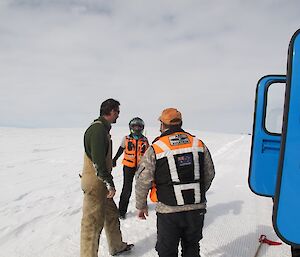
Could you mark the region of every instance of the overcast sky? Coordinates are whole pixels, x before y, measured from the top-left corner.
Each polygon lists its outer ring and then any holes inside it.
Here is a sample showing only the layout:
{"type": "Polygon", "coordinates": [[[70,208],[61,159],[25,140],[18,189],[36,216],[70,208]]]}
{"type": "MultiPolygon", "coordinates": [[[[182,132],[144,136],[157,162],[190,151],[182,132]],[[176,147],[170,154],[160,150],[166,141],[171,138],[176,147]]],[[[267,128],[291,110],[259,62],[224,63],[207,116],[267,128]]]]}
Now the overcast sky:
{"type": "Polygon", "coordinates": [[[0,0],[0,126],[23,127],[86,127],[99,113],[99,105],[106,99],[111,97],[121,101],[121,111],[118,124],[124,126],[132,117],[139,116],[144,119],[147,126],[159,126],[157,118],[162,110],[167,107],[177,107],[183,114],[184,127],[201,130],[239,133],[251,131],[252,127],[256,82],[265,74],[285,74],[289,41],[294,32],[300,27],[300,1],[296,0],[248,0],[178,0],[160,1],[138,0],[134,1],[124,0],[115,1],[101,0],[0,0]]]}

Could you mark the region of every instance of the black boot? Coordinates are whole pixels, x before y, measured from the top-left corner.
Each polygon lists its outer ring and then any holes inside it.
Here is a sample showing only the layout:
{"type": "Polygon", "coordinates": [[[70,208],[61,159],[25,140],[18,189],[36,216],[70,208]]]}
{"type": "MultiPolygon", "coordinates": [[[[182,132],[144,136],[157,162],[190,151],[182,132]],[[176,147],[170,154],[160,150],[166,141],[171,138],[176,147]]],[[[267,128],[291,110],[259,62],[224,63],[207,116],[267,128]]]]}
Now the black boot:
{"type": "Polygon", "coordinates": [[[125,248],[122,250],[120,250],[120,251],[113,254],[111,255],[113,256],[117,256],[127,252],[131,250],[134,246],[134,244],[127,244],[125,248]]]}

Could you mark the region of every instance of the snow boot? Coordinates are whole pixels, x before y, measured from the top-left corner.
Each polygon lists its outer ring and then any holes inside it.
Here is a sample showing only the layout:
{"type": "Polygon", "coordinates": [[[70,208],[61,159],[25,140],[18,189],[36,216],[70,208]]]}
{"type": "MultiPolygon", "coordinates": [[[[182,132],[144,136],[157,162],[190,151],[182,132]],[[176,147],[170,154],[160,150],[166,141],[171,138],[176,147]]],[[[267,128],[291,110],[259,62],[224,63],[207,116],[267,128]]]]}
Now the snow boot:
{"type": "Polygon", "coordinates": [[[117,256],[127,252],[131,250],[134,246],[134,244],[127,244],[125,248],[121,250],[120,251],[113,254],[111,255],[113,256],[117,256]]]}

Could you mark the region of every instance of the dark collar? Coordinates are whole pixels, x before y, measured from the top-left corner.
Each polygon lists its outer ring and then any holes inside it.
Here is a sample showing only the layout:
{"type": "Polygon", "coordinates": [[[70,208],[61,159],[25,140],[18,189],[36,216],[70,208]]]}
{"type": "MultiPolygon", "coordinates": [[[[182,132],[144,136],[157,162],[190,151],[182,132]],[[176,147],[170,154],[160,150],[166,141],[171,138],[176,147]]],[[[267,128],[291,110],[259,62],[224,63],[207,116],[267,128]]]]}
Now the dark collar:
{"type": "Polygon", "coordinates": [[[186,132],[181,128],[178,128],[174,127],[176,128],[171,128],[163,132],[161,135],[154,139],[152,143],[156,142],[158,139],[164,136],[170,135],[177,132],[181,132],[188,133],[186,132]]]}
{"type": "Polygon", "coordinates": [[[172,134],[178,132],[186,132],[181,128],[171,128],[163,132],[160,136],[161,137],[172,134]]]}
{"type": "MultiPolygon", "coordinates": [[[[128,137],[133,138],[135,139],[133,134],[131,132],[128,136],[128,137]]],[[[144,135],[142,134],[140,135],[139,135],[137,139],[140,139],[144,137],[144,135]]]]}

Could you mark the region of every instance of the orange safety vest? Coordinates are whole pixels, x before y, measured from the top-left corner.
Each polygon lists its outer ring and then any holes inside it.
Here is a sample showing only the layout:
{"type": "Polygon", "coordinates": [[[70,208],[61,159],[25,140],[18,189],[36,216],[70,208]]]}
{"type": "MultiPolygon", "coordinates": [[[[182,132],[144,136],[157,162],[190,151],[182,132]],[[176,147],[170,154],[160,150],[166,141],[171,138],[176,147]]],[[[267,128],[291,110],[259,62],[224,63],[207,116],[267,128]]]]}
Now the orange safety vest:
{"type": "Polygon", "coordinates": [[[147,138],[145,137],[144,136],[138,139],[134,139],[134,138],[130,136],[126,136],[125,141],[125,148],[124,157],[122,163],[124,165],[128,167],[134,168],[135,166],[136,168],[139,163],[141,158],[144,154],[149,146],[149,144],[147,138]]]}
{"type": "MultiPolygon", "coordinates": [[[[182,152],[189,152],[189,151],[197,153],[198,151],[203,152],[203,142],[200,140],[185,132],[175,132],[175,133],[158,138],[153,144],[152,146],[154,150],[156,156],[156,160],[159,160],[160,158],[165,156],[166,151],[170,152],[169,154],[173,155],[179,154],[182,152]]],[[[158,201],[156,184],[153,182],[149,197],[152,202],[156,202],[158,201]]],[[[177,173],[175,165],[172,171],[171,170],[172,174],[177,173]]],[[[179,183],[181,181],[175,181],[179,183]]]]}

